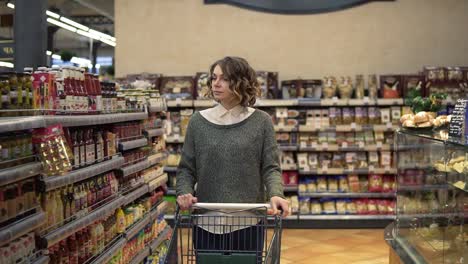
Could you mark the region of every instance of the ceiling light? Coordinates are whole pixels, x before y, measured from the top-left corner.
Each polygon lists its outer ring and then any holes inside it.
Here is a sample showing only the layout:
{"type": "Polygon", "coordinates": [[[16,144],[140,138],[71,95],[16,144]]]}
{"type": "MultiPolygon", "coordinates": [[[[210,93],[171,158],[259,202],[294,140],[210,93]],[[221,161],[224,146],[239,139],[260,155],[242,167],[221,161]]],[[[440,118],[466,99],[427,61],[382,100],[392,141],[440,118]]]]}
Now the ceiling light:
{"type": "Polygon", "coordinates": [[[101,65],[99,64],[95,64],[95,68],[98,69],[100,69],[101,65]]]}
{"type": "Polygon", "coordinates": [[[60,18],[60,15],[56,13],[52,12],[48,10],[46,11],[46,15],[47,15],[53,18],[58,19],[60,18]]]}
{"type": "Polygon", "coordinates": [[[13,63],[0,61],[0,67],[14,68],[14,64],[13,63]]]}
{"type": "Polygon", "coordinates": [[[11,8],[12,9],[16,8],[15,7],[15,5],[11,3],[7,3],[7,7],[11,8]]]}
{"type": "Polygon", "coordinates": [[[51,56],[52,54],[52,52],[50,51],[46,51],[46,55],[51,56]]]}
{"type": "Polygon", "coordinates": [[[61,17],[60,20],[61,21],[73,26],[80,29],[85,30],[83,31],[88,31],[89,29],[89,28],[83,25],[76,22],[65,17],[61,17]]]}
{"type": "Polygon", "coordinates": [[[111,46],[115,47],[116,45],[116,43],[110,40],[103,38],[101,38],[100,41],[111,46]]]}
{"type": "Polygon", "coordinates": [[[48,22],[55,25],[63,28],[73,32],[75,32],[78,30],[74,27],[70,26],[66,24],[51,18],[47,18],[47,22],[48,22]]]}
{"type": "Polygon", "coordinates": [[[90,28],[89,32],[97,35],[101,36],[101,38],[109,39],[110,40],[114,42],[116,41],[116,38],[104,33],[91,29],[90,28]]]}
{"type": "Polygon", "coordinates": [[[94,34],[78,29],[76,33],[77,33],[86,37],[98,40],[100,40],[100,37],[94,34]]]}

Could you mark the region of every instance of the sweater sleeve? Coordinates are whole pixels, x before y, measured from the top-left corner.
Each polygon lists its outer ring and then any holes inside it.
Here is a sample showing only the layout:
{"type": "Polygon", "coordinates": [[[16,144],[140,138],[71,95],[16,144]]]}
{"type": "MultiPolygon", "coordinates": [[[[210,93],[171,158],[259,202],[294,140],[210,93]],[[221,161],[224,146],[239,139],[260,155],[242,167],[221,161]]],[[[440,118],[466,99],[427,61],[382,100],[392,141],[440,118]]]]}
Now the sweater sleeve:
{"type": "Polygon", "coordinates": [[[271,119],[268,118],[265,123],[264,129],[264,133],[262,155],[262,174],[263,180],[266,186],[267,192],[267,198],[269,199],[274,196],[278,196],[284,198],[283,184],[281,178],[281,171],[279,157],[279,151],[276,140],[274,128],[271,119]]]}
{"type": "Polygon", "coordinates": [[[193,116],[188,125],[186,132],[182,153],[180,162],[177,169],[176,178],[176,192],[177,196],[185,194],[194,194],[194,186],[197,180],[196,173],[195,150],[194,138],[193,131],[193,126],[192,124],[193,116]]]}

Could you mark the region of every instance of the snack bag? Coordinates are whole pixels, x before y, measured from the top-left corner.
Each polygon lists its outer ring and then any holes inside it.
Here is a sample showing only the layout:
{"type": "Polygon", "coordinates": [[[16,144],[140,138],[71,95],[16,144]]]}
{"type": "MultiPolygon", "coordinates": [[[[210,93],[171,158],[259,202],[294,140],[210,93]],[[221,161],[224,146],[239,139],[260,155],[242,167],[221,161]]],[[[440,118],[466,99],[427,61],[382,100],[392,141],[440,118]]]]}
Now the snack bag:
{"type": "Polygon", "coordinates": [[[382,192],[383,186],[383,179],[382,175],[372,174],[370,175],[369,176],[369,186],[368,188],[370,192],[382,192]]]}

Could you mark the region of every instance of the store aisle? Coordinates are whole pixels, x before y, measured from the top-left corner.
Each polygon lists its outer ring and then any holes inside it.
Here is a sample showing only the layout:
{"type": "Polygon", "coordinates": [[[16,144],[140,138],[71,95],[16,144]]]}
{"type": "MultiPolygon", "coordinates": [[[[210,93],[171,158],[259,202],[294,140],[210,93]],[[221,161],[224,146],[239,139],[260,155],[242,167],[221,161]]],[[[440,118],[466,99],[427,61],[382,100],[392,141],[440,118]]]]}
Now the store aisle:
{"type": "Polygon", "coordinates": [[[389,248],[383,238],[383,229],[283,229],[281,264],[287,264],[291,263],[300,264],[313,264],[317,263],[338,264],[384,264],[388,263],[389,248]]]}

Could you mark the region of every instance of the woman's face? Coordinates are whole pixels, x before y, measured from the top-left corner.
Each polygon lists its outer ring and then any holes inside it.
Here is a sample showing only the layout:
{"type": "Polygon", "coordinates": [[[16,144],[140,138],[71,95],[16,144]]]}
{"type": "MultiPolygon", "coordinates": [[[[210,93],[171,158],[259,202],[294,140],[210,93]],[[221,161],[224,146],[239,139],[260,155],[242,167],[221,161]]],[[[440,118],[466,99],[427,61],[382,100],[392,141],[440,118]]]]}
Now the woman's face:
{"type": "Polygon", "coordinates": [[[223,74],[221,67],[217,64],[214,69],[211,77],[212,79],[212,86],[211,88],[215,99],[220,102],[223,103],[230,103],[237,99],[233,92],[229,87],[230,85],[230,81],[223,74]]]}

